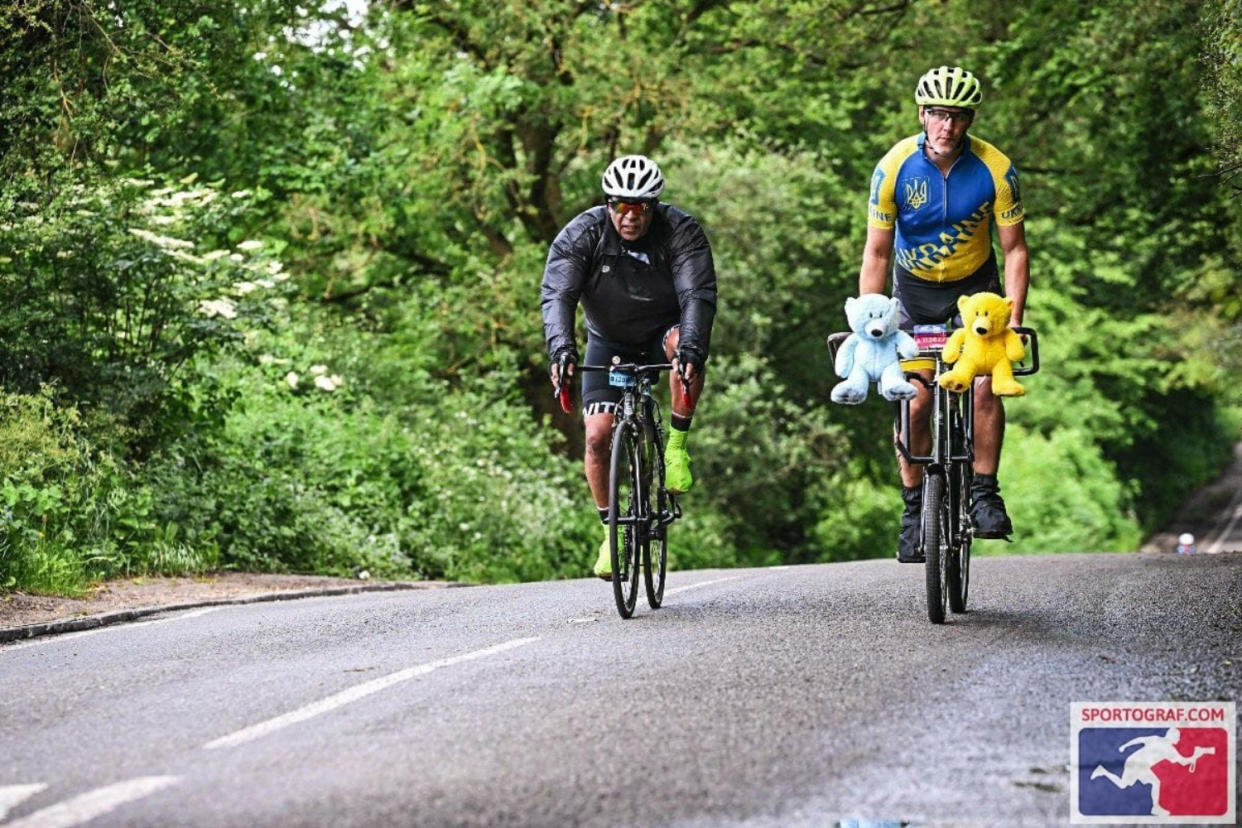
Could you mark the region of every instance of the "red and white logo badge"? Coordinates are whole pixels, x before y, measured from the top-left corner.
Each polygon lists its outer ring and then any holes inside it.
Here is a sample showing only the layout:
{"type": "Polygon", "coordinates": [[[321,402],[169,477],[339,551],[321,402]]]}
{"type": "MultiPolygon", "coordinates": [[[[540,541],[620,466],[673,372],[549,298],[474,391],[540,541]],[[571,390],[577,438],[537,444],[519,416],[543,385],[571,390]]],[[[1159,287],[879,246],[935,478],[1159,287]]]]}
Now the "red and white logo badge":
{"type": "Polygon", "coordinates": [[[1071,822],[1085,824],[1234,824],[1236,820],[1236,711],[1235,702],[1080,702],[1071,704],[1071,822]]]}

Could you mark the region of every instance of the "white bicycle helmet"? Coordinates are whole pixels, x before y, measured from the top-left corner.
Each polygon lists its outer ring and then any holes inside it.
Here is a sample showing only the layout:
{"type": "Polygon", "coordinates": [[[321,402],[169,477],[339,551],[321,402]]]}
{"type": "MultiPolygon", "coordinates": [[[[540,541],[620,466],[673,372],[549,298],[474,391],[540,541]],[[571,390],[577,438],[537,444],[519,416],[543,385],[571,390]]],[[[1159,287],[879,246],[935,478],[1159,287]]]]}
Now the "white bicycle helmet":
{"type": "Polygon", "coordinates": [[[616,159],[607,167],[602,178],[603,193],[610,198],[645,200],[657,198],[664,189],[665,180],[655,162],[643,155],[628,155],[616,159]]]}
{"type": "Polygon", "coordinates": [[[917,104],[921,106],[946,106],[972,108],[977,107],[982,100],[981,83],[972,73],[959,67],[941,66],[930,70],[920,78],[916,87],[915,98],[917,104]]]}

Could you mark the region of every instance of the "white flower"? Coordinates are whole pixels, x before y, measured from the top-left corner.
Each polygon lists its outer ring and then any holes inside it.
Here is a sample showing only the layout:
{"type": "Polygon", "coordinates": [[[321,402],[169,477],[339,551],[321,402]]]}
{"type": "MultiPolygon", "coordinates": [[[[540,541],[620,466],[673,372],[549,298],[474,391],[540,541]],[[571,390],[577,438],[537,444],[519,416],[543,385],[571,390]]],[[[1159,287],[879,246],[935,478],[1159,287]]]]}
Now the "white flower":
{"type": "Polygon", "coordinates": [[[244,257],[238,253],[234,253],[229,256],[230,261],[237,263],[244,261],[244,257]]]}
{"type": "Polygon", "coordinates": [[[237,244],[237,249],[247,251],[256,250],[262,248],[263,244],[261,241],[255,240],[247,240],[237,244]]]}
{"type": "Polygon", "coordinates": [[[229,251],[221,249],[217,249],[202,255],[202,260],[208,262],[224,257],[229,255],[229,251]]]}
{"type": "Polygon", "coordinates": [[[309,370],[313,374],[317,375],[321,375],[326,373],[328,369],[326,365],[318,364],[316,365],[312,365],[309,370]]]}
{"type": "Polygon", "coordinates": [[[159,235],[144,229],[138,228],[130,228],[130,233],[144,240],[166,249],[194,249],[194,243],[186,240],[178,239],[159,235]]]}
{"type": "Polygon", "coordinates": [[[317,376],[314,381],[315,386],[324,391],[331,392],[336,389],[336,385],[331,378],[324,376],[317,376]]]}
{"type": "Polygon", "coordinates": [[[231,198],[243,198],[248,197],[252,192],[248,190],[239,190],[231,193],[231,198]]]}
{"type": "Polygon", "coordinates": [[[200,312],[210,318],[218,315],[225,318],[230,319],[236,318],[237,314],[235,306],[233,302],[227,298],[222,298],[214,300],[204,300],[200,301],[198,308],[200,312]]]}
{"type": "Polygon", "coordinates": [[[291,371],[286,374],[285,380],[291,389],[296,389],[298,386],[300,378],[296,372],[291,371]]]}
{"type": "Polygon", "coordinates": [[[181,250],[168,250],[164,252],[170,257],[193,263],[193,264],[200,265],[204,263],[200,257],[187,253],[181,250]]]}
{"type": "Polygon", "coordinates": [[[233,284],[233,289],[241,295],[245,295],[257,289],[258,285],[252,282],[247,281],[244,281],[233,284]]]}

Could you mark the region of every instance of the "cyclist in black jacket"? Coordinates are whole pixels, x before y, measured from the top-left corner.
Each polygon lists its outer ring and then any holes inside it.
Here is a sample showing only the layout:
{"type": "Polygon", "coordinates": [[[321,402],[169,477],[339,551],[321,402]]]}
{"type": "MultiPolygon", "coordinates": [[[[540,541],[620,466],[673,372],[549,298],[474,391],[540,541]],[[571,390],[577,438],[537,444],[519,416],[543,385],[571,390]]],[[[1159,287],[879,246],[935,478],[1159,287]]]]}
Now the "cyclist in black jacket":
{"type": "MultiPolygon", "coordinates": [[[[683,210],[657,200],[666,183],[656,163],[642,155],[628,155],[612,161],[602,180],[606,204],[585,210],[562,229],[551,245],[542,282],[542,310],[552,384],[572,375],[579,358],[574,329],[577,304],[583,307],[587,331],[586,364],[608,364],[614,355],[635,363],[673,362],[677,370],[670,375],[671,429],[665,455],[667,488],[676,493],[688,491],[693,483],[685,442],[702,388],[716,301],[716,277],[710,245],[699,223],[683,210]]],[[[586,373],[582,393],[586,434],[585,473],[602,521],[607,519],[608,469],[613,412],[620,397],[604,373],[586,373]]],[[[601,578],[611,578],[607,531],[593,572],[601,578]]]]}

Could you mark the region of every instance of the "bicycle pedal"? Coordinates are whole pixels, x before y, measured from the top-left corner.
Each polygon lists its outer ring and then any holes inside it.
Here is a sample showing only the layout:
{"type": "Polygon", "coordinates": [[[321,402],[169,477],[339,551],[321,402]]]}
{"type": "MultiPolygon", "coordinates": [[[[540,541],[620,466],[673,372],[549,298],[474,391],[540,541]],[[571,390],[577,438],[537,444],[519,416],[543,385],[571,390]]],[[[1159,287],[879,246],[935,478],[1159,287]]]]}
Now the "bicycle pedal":
{"type": "Polygon", "coordinates": [[[898,563],[923,564],[927,561],[924,555],[918,555],[916,556],[906,557],[904,558],[899,556],[897,559],[898,563]]]}

